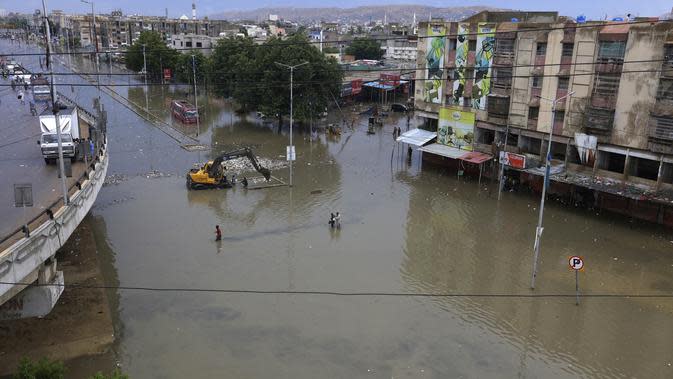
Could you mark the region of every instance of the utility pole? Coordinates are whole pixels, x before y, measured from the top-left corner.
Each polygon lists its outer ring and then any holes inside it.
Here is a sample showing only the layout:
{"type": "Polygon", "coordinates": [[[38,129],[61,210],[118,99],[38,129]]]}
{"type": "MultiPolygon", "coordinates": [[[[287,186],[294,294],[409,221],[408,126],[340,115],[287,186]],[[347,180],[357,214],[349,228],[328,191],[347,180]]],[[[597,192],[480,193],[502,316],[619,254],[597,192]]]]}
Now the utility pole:
{"type": "Polygon", "coordinates": [[[192,60],[193,76],[194,84],[194,88],[195,106],[197,110],[197,137],[199,136],[200,132],[200,115],[198,106],[197,87],[196,83],[195,62],[195,55],[191,54],[192,60]]]}
{"type": "MultiPolygon", "coordinates": [[[[290,144],[290,154],[292,154],[294,150],[293,141],[293,72],[295,68],[308,64],[310,62],[306,61],[305,62],[292,66],[277,62],[274,62],[278,65],[290,69],[290,134],[289,138],[290,144]]],[[[291,188],[293,185],[293,160],[289,159],[290,165],[290,173],[289,184],[291,188]]],[[[291,155],[289,158],[293,158],[291,155]]]]}
{"type": "Polygon", "coordinates": [[[144,81],[145,91],[146,108],[146,112],[150,112],[148,110],[148,95],[147,76],[146,55],[146,45],[144,44],[142,45],[143,49],[143,61],[144,81]]]}
{"type": "Polygon", "coordinates": [[[99,53],[98,38],[95,25],[96,21],[94,7],[94,2],[87,0],[79,0],[83,3],[90,4],[91,6],[92,20],[92,32],[94,41],[95,49],[95,65],[97,82],[98,96],[98,103],[100,108],[100,98],[101,100],[100,92],[100,88],[99,65],[99,53]]]}
{"type": "Polygon", "coordinates": [[[54,79],[51,55],[52,48],[50,30],[46,9],[46,1],[42,0],[44,16],[45,28],[47,43],[47,50],[49,53],[46,58],[49,69],[51,81],[51,90],[52,110],[54,115],[58,146],[57,152],[58,150],[59,171],[61,179],[61,185],[63,193],[63,199],[64,205],[68,205],[69,201],[64,167],[62,142],[60,122],[58,112],[59,114],[59,108],[55,100],[56,92],[54,89],[54,79]]]}
{"type": "MultiPolygon", "coordinates": [[[[504,168],[504,160],[499,157],[498,157],[500,164],[499,178],[498,187],[498,200],[502,199],[501,198],[501,195],[504,183],[503,184],[504,168]]],[[[502,153],[503,151],[506,155],[506,150],[508,141],[509,129],[509,122],[506,127],[504,145],[502,149],[502,153]]]]}
{"type": "Polygon", "coordinates": [[[537,272],[537,264],[539,255],[542,232],[543,232],[543,219],[546,191],[548,186],[551,166],[551,150],[556,107],[558,103],[572,96],[575,92],[573,91],[559,98],[550,99],[538,96],[541,100],[552,102],[552,116],[549,135],[547,154],[545,158],[545,173],[541,198],[538,224],[536,228],[534,248],[534,256],[531,283],[531,289],[535,289],[535,284],[537,272]]]}

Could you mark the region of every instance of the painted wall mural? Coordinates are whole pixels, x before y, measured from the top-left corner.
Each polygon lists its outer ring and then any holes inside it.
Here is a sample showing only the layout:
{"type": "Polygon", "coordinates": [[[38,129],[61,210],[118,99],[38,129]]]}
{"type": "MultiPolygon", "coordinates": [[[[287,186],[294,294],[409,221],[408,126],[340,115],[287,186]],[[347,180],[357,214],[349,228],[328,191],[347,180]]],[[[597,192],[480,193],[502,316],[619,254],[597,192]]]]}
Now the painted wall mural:
{"type": "Polygon", "coordinates": [[[455,73],[453,87],[453,99],[455,104],[462,105],[463,99],[463,93],[465,88],[466,82],[465,74],[466,70],[465,68],[467,64],[469,44],[468,42],[469,24],[458,24],[455,64],[455,73]]]}
{"type": "Polygon", "coordinates": [[[444,26],[434,25],[429,25],[427,33],[426,57],[426,63],[427,73],[426,77],[428,80],[424,81],[424,100],[431,103],[442,104],[442,80],[444,69],[444,58],[446,42],[446,30],[444,26]]]}
{"type": "Polygon", "coordinates": [[[437,143],[465,150],[472,151],[473,147],[475,119],[475,113],[470,110],[466,111],[461,107],[443,107],[439,109],[438,132],[437,143]]]}
{"type": "Polygon", "coordinates": [[[472,107],[478,109],[485,110],[487,97],[490,93],[491,89],[492,65],[493,54],[495,42],[494,28],[488,24],[480,23],[478,26],[478,32],[477,37],[474,86],[472,92],[472,107]]]}

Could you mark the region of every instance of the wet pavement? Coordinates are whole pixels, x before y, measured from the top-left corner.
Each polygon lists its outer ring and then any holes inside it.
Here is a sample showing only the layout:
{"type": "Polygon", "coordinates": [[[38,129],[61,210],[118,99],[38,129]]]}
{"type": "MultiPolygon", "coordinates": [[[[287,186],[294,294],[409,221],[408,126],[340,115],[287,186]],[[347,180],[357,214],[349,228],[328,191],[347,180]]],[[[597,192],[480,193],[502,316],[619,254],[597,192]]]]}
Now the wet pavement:
{"type": "MultiPolygon", "coordinates": [[[[596,213],[547,202],[537,290],[529,290],[533,242],[539,198],[523,193],[505,193],[498,203],[495,184],[468,179],[422,162],[416,152],[408,163],[404,148],[393,144],[392,128],[396,123],[406,130],[406,118],[390,117],[375,135],[366,135],[366,119],[337,137],[298,128],[294,186],[250,191],[238,186],[230,190],[186,191],[183,175],[194,163],[236,146],[252,146],[261,158],[279,160],[284,156],[288,133],[251,115],[236,116],[229,103],[204,95],[205,110],[198,140],[211,148],[206,152],[187,152],[171,138],[104,94],[103,102],[108,110],[111,184],[104,187],[92,212],[100,251],[111,262],[103,268],[111,285],[176,288],[406,293],[450,293],[453,297],[357,296],[189,292],[115,291],[112,304],[118,339],[113,353],[122,369],[132,377],[184,378],[241,377],[313,378],[318,377],[384,378],[511,377],[615,377],[664,378],[673,377],[673,297],[587,297],[575,306],[573,273],[568,270],[567,256],[582,255],[587,264],[579,279],[582,294],[673,296],[673,232],[616,215],[596,213]],[[330,211],[342,212],[342,229],[333,231],[326,226],[330,211]],[[223,227],[223,242],[214,242],[214,225],[223,227]],[[565,295],[534,298],[512,296],[532,294],[565,295]]],[[[170,121],[166,108],[176,89],[153,87],[148,95],[149,109],[170,121]]],[[[145,104],[143,88],[114,87],[137,104],[145,104]]],[[[77,87],[74,94],[82,99],[96,95],[95,87],[77,87]]],[[[279,168],[272,174],[287,181],[288,168],[279,168]]]]}

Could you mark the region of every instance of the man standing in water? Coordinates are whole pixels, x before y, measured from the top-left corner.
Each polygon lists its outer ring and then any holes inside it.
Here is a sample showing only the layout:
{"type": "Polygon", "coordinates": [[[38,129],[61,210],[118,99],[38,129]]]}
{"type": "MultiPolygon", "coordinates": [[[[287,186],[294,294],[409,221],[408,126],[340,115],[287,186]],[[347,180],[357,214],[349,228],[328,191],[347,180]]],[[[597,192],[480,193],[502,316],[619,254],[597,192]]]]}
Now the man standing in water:
{"type": "Polygon", "coordinates": [[[219,225],[216,225],[215,230],[216,237],[215,240],[217,241],[221,241],[222,235],[219,225]]]}

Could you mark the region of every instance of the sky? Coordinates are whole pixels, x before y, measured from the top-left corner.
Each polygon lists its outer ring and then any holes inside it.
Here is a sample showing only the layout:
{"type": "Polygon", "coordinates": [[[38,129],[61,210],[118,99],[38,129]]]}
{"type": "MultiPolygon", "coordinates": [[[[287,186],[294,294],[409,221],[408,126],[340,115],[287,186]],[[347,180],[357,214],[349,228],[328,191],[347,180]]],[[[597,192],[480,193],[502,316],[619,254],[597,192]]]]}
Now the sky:
{"type": "MultiPolygon", "coordinates": [[[[630,13],[638,16],[659,16],[672,10],[673,0],[573,0],[555,1],[529,0],[475,0],[471,1],[439,0],[416,1],[410,0],[350,0],[346,2],[340,0],[196,0],[197,13],[199,17],[224,11],[250,9],[266,7],[346,7],[353,7],[363,5],[408,4],[420,4],[440,7],[478,5],[499,7],[524,10],[558,10],[560,14],[573,17],[583,14],[592,19],[602,19],[606,16],[611,17],[630,13]]],[[[191,0],[96,0],[96,13],[108,13],[112,10],[120,8],[127,14],[163,15],[166,6],[170,17],[178,17],[183,14],[191,15],[191,0]]],[[[17,12],[29,12],[42,7],[41,0],[0,0],[0,9],[17,12]]],[[[46,0],[48,9],[60,9],[67,12],[82,13],[90,11],[90,5],[82,3],[77,0],[46,0]]]]}

